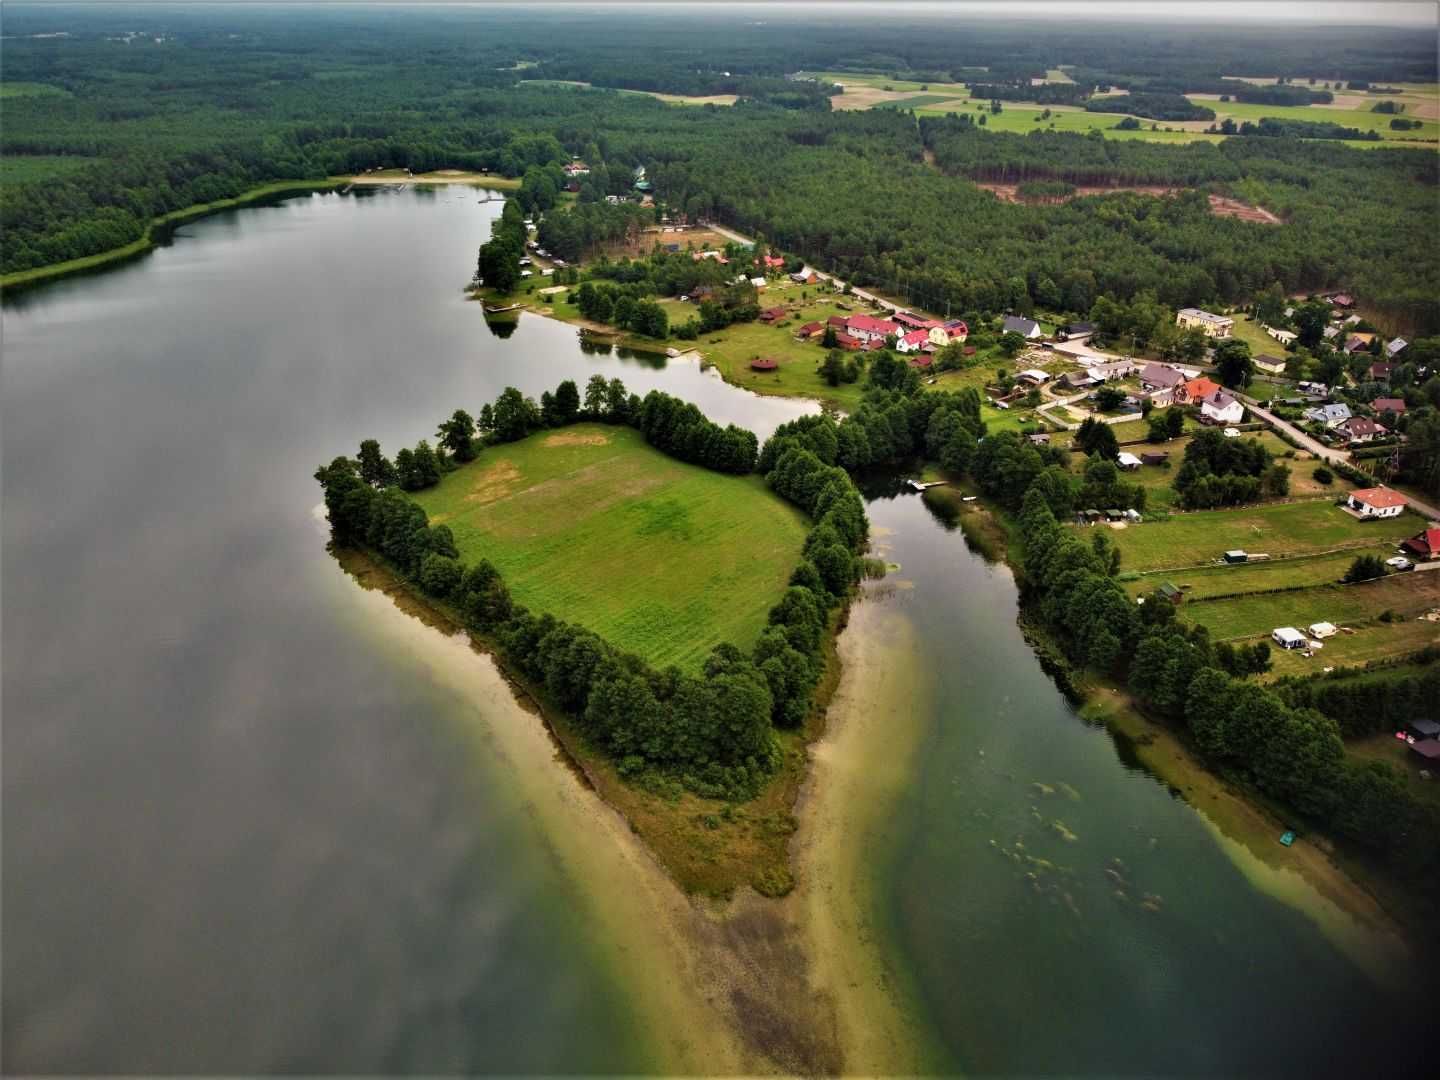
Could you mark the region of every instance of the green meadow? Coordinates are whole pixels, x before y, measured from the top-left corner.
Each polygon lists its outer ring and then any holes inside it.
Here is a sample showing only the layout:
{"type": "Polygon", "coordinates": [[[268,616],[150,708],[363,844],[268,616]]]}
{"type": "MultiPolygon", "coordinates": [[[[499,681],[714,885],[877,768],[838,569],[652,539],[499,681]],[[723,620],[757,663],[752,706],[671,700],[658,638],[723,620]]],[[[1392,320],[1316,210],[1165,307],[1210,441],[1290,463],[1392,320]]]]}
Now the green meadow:
{"type": "Polygon", "coordinates": [[[748,652],[798,561],[809,521],[768,490],[759,476],[735,477],[681,462],[649,447],[639,433],[627,427],[582,423],[484,450],[477,460],[445,476],[440,485],[414,495],[433,523],[450,527],[465,564],[488,558],[500,570],[516,602],[587,628],[660,668],[673,664],[694,673],[714,645],[727,641],[748,652]]]}

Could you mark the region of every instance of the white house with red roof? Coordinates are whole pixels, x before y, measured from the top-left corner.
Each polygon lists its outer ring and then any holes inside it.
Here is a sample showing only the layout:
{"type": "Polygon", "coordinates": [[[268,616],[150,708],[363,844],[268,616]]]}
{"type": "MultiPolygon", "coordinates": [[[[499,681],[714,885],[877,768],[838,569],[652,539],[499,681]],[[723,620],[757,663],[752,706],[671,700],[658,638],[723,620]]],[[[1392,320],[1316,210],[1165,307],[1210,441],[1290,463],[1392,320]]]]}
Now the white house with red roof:
{"type": "Polygon", "coordinates": [[[931,337],[931,330],[923,328],[911,330],[903,335],[896,342],[896,351],[903,353],[910,353],[922,351],[934,347],[931,337]]]}
{"type": "Polygon", "coordinates": [[[847,331],[854,337],[867,342],[877,340],[883,342],[887,337],[893,335],[899,338],[902,328],[895,322],[879,319],[869,315],[858,314],[850,317],[846,320],[847,331]]]}
{"type": "Polygon", "coordinates": [[[1345,505],[1362,518],[1391,518],[1398,517],[1405,511],[1406,503],[1405,497],[1388,488],[1379,487],[1353,491],[1349,494],[1345,505]]]}

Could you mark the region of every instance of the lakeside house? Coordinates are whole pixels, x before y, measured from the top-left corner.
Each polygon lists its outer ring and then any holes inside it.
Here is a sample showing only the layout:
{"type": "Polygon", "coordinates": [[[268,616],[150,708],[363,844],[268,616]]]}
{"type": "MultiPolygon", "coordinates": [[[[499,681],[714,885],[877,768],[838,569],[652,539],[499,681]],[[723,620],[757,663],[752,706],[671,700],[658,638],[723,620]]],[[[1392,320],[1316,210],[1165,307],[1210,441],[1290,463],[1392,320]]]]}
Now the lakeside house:
{"type": "Polygon", "coordinates": [[[1001,333],[1015,332],[1020,334],[1028,340],[1034,340],[1039,338],[1043,335],[1038,323],[1034,319],[1012,316],[1005,316],[1002,327],[1001,333]]]}
{"type": "Polygon", "coordinates": [[[1353,444],[1361,444],[1370,442],[1374,439],[1388,434],[1388,428],[1366,417],[1352,417],[1336,425],[1335,430],[1341,433],[1353,444]]]}
{"type": "Polygon", "coordinates": [[[1407,504],[1404,496],[1388,488],[1377,487],[1349,492],[1345,505],[1358,516],[1364,518],[1391,518],[1401,516],[1407,504]]]}
{"type": "Polygon", "coordinates": [[[1253,358],[1254,368],[1270,375],[1283,375],[1286,367],[1286,362],[1284,358],[1268,354],[1261,354],[1253,358]]]}
{"type": "Polygon", "coordinates": [[[1231,336],[1235,321],[1229,317],[1217,315],[1194,307],[1180,309],[1177,313],[1176,324],[1185,329],[1197,328],[1201,330],[1207,337],[1224,338],[1231,336]]]}
{"type": "Polygon", "coordinates": [[[1202,422],[1220,425],[1231,425],[1240,423],[1244,416],[1244,407],[1235,396],[1222,389],[1217,389],[1201,400],[1201,417],[1202,422]]]}

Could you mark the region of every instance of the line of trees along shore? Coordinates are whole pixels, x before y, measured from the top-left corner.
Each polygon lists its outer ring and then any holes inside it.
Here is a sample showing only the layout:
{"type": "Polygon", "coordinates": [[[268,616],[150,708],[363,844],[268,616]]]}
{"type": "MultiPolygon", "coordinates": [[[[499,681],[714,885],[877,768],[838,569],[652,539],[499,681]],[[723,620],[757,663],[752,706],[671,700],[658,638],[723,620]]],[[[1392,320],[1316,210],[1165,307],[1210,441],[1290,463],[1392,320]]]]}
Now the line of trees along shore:
{"type": "Polygon", "coordinates": [[[362,442],[358,458],[338,457],[317,471],[336,544],[370,548],[431,597],[448,605],[567,716],[589,743],[614,760],[622,776],[662,791],[680,786],[705,796],[738,800],[755,796],[781,760],[774,730],[803,724],[824,668],[823,648],[832,620],[859,580],[868,526],[861,497],[845,471],[823,461],[794,438],[809,422],[782,427],[760,452],[753,432],[711,423],[694,405],[655,390],[642,399],[627,392],[622,382],[596,375],[583,393],[568,379],[536,403],[511,387],[481,409],[479,422],[460,409],[438,426],[439,447],[424,442],[389,462],[373,439],[362,442]],[[444,472],[484,453],[485,447],[579,421],[630,424],[651,446],[682,460],[736,475],[750,474],[762,460],[770,487],[813,519],[799,562],[757,641],[748,652],[728,642],[714,647],[698,677],[672,667],[661,672],[590,631],[515,603],[497,569],[487,560],[464,566],[448,526],[430,524],[424,510],[404,492],[438,482],[444,472]]]}

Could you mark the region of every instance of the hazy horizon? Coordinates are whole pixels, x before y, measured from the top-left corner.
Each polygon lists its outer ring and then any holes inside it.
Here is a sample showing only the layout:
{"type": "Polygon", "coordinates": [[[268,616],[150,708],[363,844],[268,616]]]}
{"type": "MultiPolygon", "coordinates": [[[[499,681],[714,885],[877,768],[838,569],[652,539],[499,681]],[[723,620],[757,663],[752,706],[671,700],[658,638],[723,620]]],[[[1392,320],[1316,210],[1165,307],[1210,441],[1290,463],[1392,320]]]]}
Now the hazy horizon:
{"type": "Polygon", "coordinates": [[[1436,26],[1440,7],[1428,0],[1388,0],[1360,5],[1334,0],[1072,0],[798,0],[524,0],[8,0],[5,6],[112,7],[252,6],[261,7],[522,7],[581,8],[585,7],[717,8],[751,19],[772,13],[829,8],[838,11],[872,9],[890,15],[1022,19],[1062,16],[1085,22],[1127,19],[1149,22],[1203,22],[1298,23],[1343,26],[1436,26]]]}

